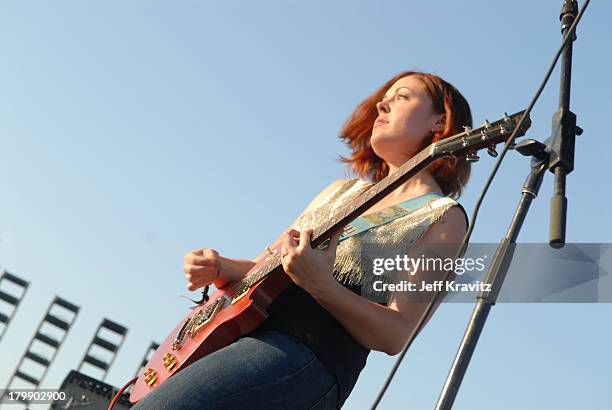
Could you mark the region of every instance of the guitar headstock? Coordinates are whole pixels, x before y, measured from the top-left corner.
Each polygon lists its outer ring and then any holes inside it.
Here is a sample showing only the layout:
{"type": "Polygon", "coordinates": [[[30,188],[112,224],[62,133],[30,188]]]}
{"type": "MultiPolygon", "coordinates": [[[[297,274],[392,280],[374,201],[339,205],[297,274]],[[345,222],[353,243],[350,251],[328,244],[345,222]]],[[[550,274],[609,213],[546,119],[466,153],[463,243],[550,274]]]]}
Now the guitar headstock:
{"type": "MultiPolygon", "coordinates": [[[[481,128],[473,129],[464,126],[465,131],[461,133],[440,141],[434,144],[429,155],[436,158],[444,156],[451,155],[458,157],[465,156],[468,161],[473,162],[480,158],[475,153],[481,149],[486,148],[488,152],[491,156],[496,157],[497,155],[495,148],[497,144],[507,141],[518,125],[524,111],[521,111],[512,115],[504,114],[504,117],[492,123],[487,122],[487,119],[481,128]]],[[[528,116],[517,133],[517,137],[523,136],[532,123],[528,116]]]]}

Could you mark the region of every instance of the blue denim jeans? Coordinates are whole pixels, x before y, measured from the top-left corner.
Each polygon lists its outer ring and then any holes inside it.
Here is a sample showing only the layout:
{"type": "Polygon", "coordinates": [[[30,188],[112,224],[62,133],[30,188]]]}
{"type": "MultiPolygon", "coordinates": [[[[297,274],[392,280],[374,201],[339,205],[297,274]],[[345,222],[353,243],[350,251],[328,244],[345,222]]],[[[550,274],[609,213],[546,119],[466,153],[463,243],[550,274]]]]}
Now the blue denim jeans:
{"type": "Polygon", "coordinates": [[[255,331],[239,339],[233,343],[200,359],[168,379],[131,409],[156,410],[168,409],[177,410],[230,410],[234,409],[275,410],[303,409],[332,410],[337,409],[337,387],[335,379],[319,360],[309,347],[293,336],[279,331],[255,331]]]}

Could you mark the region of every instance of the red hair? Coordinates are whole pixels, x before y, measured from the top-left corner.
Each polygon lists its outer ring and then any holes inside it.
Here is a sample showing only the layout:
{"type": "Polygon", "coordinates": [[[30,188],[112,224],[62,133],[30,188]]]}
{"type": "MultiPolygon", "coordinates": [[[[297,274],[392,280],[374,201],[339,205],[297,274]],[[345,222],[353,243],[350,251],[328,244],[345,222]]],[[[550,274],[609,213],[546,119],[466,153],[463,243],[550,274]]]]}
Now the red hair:
{"type": "MultiPolygon", "coordinates": [[[[425,139],[423,148],[431,144],[463,131],[463,126],[472,126],[472,119],[471,112],[468,102],[456,88],[436,75],[412,71],[405,71],[393,77],[371,95],[358,105],[340,131],[340,138],[348,145],[352,152],[348,157],[340,156],[340,161],[345,163],[352,168],[353,173],[372,182],[378,182],[388,174],[390,168],[381,158],[376,155],[370,144],[370,139],[374,123],[378,115],[376,103],[382,100],[388,89],[399,79],[409,76],[416,76],[424,85],[431,100],[434,111],[438,114],[445,114],[446,121],[444,131],[433,133],[425,139]]],[[[436,160],[427,167],[427,171],[435,178],[445,195],[455,198],[459,197],[470,176],[470,163],[463,157],[444,157],[436,160]]]]}

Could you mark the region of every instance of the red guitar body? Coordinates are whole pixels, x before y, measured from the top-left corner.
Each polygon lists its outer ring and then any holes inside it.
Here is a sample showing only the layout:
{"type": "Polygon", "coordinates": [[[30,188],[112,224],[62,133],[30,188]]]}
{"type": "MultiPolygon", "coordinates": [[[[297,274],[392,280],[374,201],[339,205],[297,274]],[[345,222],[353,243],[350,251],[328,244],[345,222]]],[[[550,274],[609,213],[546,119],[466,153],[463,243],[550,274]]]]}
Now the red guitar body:
{"type": "MultiPolygon", "coordinates": [[[[279,267],[251,286],[246,288],[239,283],[222,290],[218,290],[210,296],[208,302],[193,309],[163,342],[151,358],[138,378],[130,397],[131,403],[136,403],[174,374],[195,361],[229,344],[258,327],[267,317],[267,308],[271,303],[292,281],[279,267]]],[[[257,270],[267,262],[263,261],[251,269],[249,273],[257,270]]]]}

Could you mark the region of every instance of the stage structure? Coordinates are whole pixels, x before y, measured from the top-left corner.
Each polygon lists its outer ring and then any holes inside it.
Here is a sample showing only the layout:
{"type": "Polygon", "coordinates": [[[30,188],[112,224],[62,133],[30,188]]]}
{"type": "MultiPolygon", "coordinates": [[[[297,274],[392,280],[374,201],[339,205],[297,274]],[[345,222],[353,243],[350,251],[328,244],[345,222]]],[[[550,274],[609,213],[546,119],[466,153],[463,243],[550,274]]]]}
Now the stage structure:
{"type": "Polygon", "coordinates": [[[84,356],[77,369],[80,373],[84,364],[90,365],[102,371],[102,374],[99,380],[105,380],[107,373],[127,335],[128,329],[123,326],[105,318],[98,327],[94,336],[88,347],[84,356]],[[110,353],[110,357],[104,358],[96,357],[95,352],[100,350],[108,357],[110,353]]]}
{"type": "Polygon", "coordinates": [[[10,312],[6,314],[0,311],[0,342],[9,325],[26,293],[29,286],[29,282],[18,277],[6,271],[3,271],[0,277],[0,299],[10,305],[10,312]],[[7,283],[9,286],[21,288],[20,294],[16,296],[6,288],[7,283]],[[3,288],[3,283],[5,287],[3,288]]]}
{"type": "MultiPolygon", "coordinates": [[[[4,389],[9,389],[14,388],[15,382],[24,382],[30,385],[32,389],[38,388],[43,380],[51,364],[55,358],[68,333],[72,327],[78,315],[80,307],[75,305],[68,301],[57,296],[55,296],[34,334],[15,370],[4,389]],[[37,375],[32,375],[32,368],[38,367],[37,375]],[[63,318],[67,313],[70,318],[68,319],[63,318]],[[39,353],[44,349],[47,353],[39,353]]],[[[1,403],[3,398],[0,398],[1,403]]]]}

